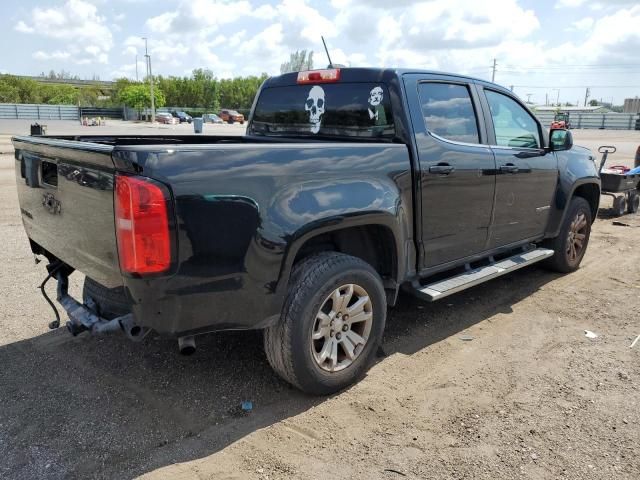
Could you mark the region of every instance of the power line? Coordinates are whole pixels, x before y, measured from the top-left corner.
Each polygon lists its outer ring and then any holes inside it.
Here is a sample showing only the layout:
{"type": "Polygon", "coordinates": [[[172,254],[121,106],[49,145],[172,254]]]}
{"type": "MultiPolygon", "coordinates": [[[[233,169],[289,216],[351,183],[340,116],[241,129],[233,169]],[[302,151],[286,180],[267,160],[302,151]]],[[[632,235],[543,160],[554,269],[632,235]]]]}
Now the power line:
{"type": "MultiPolygon", "coordinates": [[[[640,67],[639,69],[618,71],[609,70],[603,71],[562,71],[558,70],[547,72],[546,73],[554,74],[571,75],[612,75],[619,74],[640,73],[640,67]]],[[[540,71],[520,71],[514,70],[502,69],[501,72],[510,74],[521,75],[540,75],[546,72],[540,71]]]]}
{"type": "Polygon", "coordinates": [[[617,68],[622,67],[624,68],[629,67],[640,67],[640,63],[633,64],[629,63],[627,64],[562,64],[552,65],[530,66],[506,65],[503,67],[510,69],[528,70],[537,69],[541,70],[558,69],[564,69],[568,67],[577,68],[608,68],[613,67],[617,68]]]}
{"type": "MultiPolygon", "coordinates": [[[[637,89],[640,87],[637,85],[578,85],[570,86],[564,85],[560,85],[560,87],[565,88],[588,88],[586,87],[593,88],[633,88],[637,89]]],[[[556,85],[540,86],[524,85],[514,85],[515,87],[520,88],[542,88],[549,89],[558,87],[556,85]]]]}

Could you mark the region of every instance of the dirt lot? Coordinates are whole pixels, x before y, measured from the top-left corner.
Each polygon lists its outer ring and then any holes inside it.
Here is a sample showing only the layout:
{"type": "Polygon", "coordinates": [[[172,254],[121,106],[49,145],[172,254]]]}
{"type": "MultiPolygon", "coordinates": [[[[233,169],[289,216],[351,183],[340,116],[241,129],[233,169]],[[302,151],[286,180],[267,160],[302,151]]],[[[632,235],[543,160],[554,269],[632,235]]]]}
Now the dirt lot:
{"type": "MultiPolygon", "coordinates": [[[[341,479],[558,478],[579,479],[640,478],[640,342],[629,348],[640,329],[640,215],[619,219],[629,226],[616,226],[606,217],[597,219],[582,269],[565,277],[532,267],[430,305],[404,295],[397,309],[391,310],[380,360],[360,384],[332,398],[310,398],[289,387],[270,370],[262,350],[260,333],[226,333],[202,337],[194,357],[181,357],[174,342],[154,336],[137,345],[118,337],[71,337],[63,330],[47,331],[52,315],[36,288],[44,276],[44,266],[34,266],[20,219],[15,191],[12,155],[0,156],[0,230],[3,241],[0,312],[0,478],[21,479],[46,478],[252,479],[337,478],[341,479]],[[253,412],[243,416],[238,405],[247,399],[253,402],[253,412]],[[595,340],[585,337],[585,329],[597,333],[595,340]]],[[[640,145],[640,133],[624,141],[640,145]]],[[[74,274],[76,294],[83,279],[74,274]]]]}

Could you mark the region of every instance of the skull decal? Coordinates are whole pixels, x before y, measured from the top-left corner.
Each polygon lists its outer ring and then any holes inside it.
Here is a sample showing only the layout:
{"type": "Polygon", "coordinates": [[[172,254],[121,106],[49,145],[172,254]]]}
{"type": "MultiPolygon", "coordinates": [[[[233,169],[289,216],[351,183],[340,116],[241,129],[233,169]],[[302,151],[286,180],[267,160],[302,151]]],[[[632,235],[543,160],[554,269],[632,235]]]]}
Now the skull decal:
{"type": "Polygon", "coordinates": [[[373,121],[375,125],[386,125],[387,122],[384,107],[382,103],[384,96],[383,90],[381,86],[375,86],[369,93],[368,104],[369,104],[368,108],[369,118],[373,121]]]}
{"type": "Polygon", "coordinates": [[[305,105],[305,109],[309,114],[310,131],[315,134],[319,132],[320,129],[322,116],[325,112],[325,92],[320,86],[313,86],[309,92],[305,105]]]}
{"type": "Polygon", "coordinates": [[[369,104],[374,107],[377,107],[382,102],[383,98],[383,92],[382,87],[378,86],[373,88],[370,92],[369,99],[369,104]]]}

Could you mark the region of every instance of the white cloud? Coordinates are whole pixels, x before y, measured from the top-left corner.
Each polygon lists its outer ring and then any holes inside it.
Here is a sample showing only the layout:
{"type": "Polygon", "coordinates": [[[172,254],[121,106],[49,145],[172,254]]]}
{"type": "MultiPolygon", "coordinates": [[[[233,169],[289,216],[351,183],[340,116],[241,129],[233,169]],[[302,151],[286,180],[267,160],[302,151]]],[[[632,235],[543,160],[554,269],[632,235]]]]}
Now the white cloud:
{"type": "Polygon", "coordinates": [[[566,30],[572,31],[571,30],[585,31],[591,29],[595,22],[593,18],[590,17],[586,17],[579,20],[572,22],[570,27],[566,30]]]}
{"type": "Polygon", "coordinates": [[[216,30],[219,25],[232,23],[244,16],[249,16],[252,12],[252,6],[248,1],[244,0],[234,2],[226,0],[182,0],[176,10],[163,13],[147,20],[146,25],[153,33],[164,33],[187,34],[191,33],[206,34],[216,30]]]}
{"type": "MultiPolygon", "coordinates": [[[[63,42],[70,53],[69,57],[78,64],[96,63],[108,63],[107,55],[113,45],[112,33],[106,24],[106,19],[98,14],[97,8],[94,4],[81,0],[67,0],[64,4],[56,7],[46,8],[37,7],[32,9],[28,23],[22,20],[16,24],[15,30],[22,33],[38,35],[63,42]]],[[[40,51],[33,55],[35,59],[61,59],[58,52],[48,53],[40,51]]]]}
{"type": "Polygon", "coordinates": [[[555,4],[555,8],[559,9],[560,8],[573,8],[578,7],[582,5],[587,1],[585,0],[560,0],[555,4]]]}
{"type": "Polygon", "coordinates": [[[60,60],[65,60],[71,57],[71,52],[61,51],[46,52],[42,51],[37,51],[33,54],[33,58],[40,60],[47,60],[51,59],[60,60]]]}
{"type": "Polygon", "coordinates": [[[32,33],[34,32],[34,28],[29,26],[23,21],[18,21],[15,27],[15,30],[22,33],[32,33]]]}

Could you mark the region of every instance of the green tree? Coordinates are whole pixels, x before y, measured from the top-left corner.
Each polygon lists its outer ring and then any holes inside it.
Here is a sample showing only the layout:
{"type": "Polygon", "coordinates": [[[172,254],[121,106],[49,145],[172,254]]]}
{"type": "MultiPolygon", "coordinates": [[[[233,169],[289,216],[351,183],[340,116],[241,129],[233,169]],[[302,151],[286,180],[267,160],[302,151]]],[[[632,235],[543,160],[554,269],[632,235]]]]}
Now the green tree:
{"type": "Polygon", "coordinates": [[[313,51],[307,52],[307,50],[300,50],[302,51],[297,51],[290,54],[290,59],[282,64],[281,65],[280,70],[281,74],[300,71],[309,70],[313,69],[313,51]]]}
{"type": "Polygon", "coordinates": [[[5,85],[4,87],[5,91],[9,91],[14,92],[10,95],[15,98],[15,92],[17,92],[17,100],[15,103],[41,103],[40,89],[40,85],[36,82],[34,80],[21,78],[10,75],[0,75],[0,80],[5,85]]]}
{"type": "Polygon", "coordinates": [[[79,92],[77,88],[70,85],[49,85],[45,84],[39,86],[40,92],[40,101],[44,103],[55,105],[77,105],[79,92]]]}
{"type": "MultiPolygon", "coordinates": [[[[151,98],[150,89],[148,84],[133,83],[121,89],[118,96],[118,100],[123,104],[133,108],[140,112],[143,108],[147,108],[151,106],[151,98]]],[[[157,85],[154,91],[155,104],[156,108],[161,107],[165,105],[165,97],[161,89],[157,85]]]]}
{"type": "Polygon", "coordinates": [[[2,78],[0,78],[0,103],[20,103],[20,93],[17,87],[6,81],[2,78]]]}

